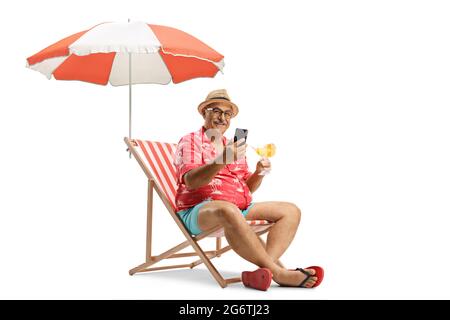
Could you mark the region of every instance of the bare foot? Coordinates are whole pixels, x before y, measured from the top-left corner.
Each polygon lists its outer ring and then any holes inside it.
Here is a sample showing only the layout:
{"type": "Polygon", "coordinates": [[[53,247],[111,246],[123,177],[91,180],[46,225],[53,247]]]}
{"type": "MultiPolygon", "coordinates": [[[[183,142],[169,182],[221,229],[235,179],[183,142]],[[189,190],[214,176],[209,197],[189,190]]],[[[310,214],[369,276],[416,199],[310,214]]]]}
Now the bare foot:
{"type": "MultiPolygon", "coordinates": [[[[283,270],[277,274],[273,273],[273,280],[282,286],[297,287],[306,279],[306,275],[300,271],[290,270],[283,270]]],[[[310,277],[306,282],[302,284],[302,287],[310,288],[314,286],[314,285],[318,279],[317,277],[310,277]]],[[[311,275],[315,274],[315,269],[303,269],[311,275]]]]}

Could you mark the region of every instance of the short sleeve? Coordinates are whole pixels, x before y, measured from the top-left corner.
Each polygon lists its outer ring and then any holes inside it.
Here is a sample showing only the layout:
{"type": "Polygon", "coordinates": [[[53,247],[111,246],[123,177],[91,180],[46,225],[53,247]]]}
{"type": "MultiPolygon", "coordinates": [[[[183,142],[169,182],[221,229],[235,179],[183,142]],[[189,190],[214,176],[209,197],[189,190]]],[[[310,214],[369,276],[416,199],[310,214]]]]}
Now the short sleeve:
{"type": "Polygon", "coordinates": [[[184,183],[183,178],[184,174],[193,169],[202,166],[202,160],[201,141],[199,141],[194,134],[190,134],[180,139],[176,149],[174,163],[176,170],[177,179],[177,183],[180,184],[184,183]]]}

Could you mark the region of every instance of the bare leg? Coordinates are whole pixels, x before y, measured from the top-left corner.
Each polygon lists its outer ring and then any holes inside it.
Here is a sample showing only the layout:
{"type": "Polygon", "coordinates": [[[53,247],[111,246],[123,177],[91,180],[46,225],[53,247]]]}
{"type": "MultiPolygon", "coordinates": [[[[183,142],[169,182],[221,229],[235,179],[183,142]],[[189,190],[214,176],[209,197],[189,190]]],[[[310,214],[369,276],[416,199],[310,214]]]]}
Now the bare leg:
{"type": "MultiPolygon", "coordinates": [[[[262,245],[266,251],[267,253],[266,247],[266,243],[259,235],[258,237],[262,245]]],[[[284,268],[283,263],[282,265],[281,261],[273,259],[274,262],[281,267],[284,268]]]]}
{"type": "MultiPolygon", "coordinates": [[[[235,205],[225,201],[216,200],[206,203],[199,211],[198,222],[199,228],[203,231],[210,229],[220,224],[224,229],[225,237],[230,245],[236,253],[246,260],[259,266],[267,268],[271,270],[273,274],[273,280],[280,284],[290,286],[295,286],[302,282],[306,276],[300,272],[290,271],[282,268],[276,264],[271,256],[269,256],[258,237],[249,226],[246,222],[240,211],[235,205]]],[[[312,276],[305,286],[312,286],[318,278],[312,276]]],[[[315,270],[306,270],[313,274],[315,270]]]]}
{"type": "Polygon", "coordinates": [[[218,225],[223,226],[226,239],[232,248],[243,258],[257,265],[271,269],[276,267],[273,261],[267,254],[262,244],[256,235],[247,224],[239,209],[235,205],[225,201],[212,201],[204,205],[199,212],[198,223],[200,230],[207,230],[218,225]]]}
{"type": "Polygon", "coordinates": [[[278,260],[290,245],[297,231],[301,218],[301,210],[295,205],[288,202],[262,202],[260,203],[255,203],[253,207],[250,210],[246,218],[248,220],[261,219],[271,221],[275,223],[270,230],[267,237],[266,251],[271,256],[274,261],[278,260]]]}

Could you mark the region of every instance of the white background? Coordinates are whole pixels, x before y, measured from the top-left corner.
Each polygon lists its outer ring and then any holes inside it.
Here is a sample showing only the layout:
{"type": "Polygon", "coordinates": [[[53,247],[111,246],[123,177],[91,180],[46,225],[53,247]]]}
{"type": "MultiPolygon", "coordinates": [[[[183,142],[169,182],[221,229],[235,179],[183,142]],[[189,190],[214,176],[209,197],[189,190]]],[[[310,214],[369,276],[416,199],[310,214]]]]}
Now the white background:
{"type": "MultiPolygon", "coordinates": [[[[449,299],[450,265],[448,252],[450,215],[449,87],[450,83],[450,5],[445,1],[131,1],[118,3],[111,1],[74,2],[16,1],[1,9],[0,182],[0,299],[400,299],[449,299]],[[244,288],[239,283],[222,290],[204,268],[128,276],[128,270],[144,261],[146,180],[136,162],[128,158],[122,138],[128,134],[128,88],[95,85],[79,82],[49,81],[39,73],[25,68],[26,58],[60,39],[104,21],[125,21],[129,18],[174,27],[190,33],[225,55],[225,73],[213,79],[197,79],[177,85],[139,85],[134,87],[134,137],[175,142],[185,133],[198,129],[202,122],[195,108],[211,89],[226,88],[241,110],[227,134],[232,135],[235,127],[249,128],[249,144],[276,143],[279,152],[273,159],[273,171],[255,195],[255,201],[280,200],[296,202],[303,212],[301,228],[283,260],[288,267],[324,266],[327,275],[321,287],[313,290],[279,288],[275,283],[267,293],[244,288]]],[[[155,254],[184,239],[159,201],[155,209],[155,254]]],[[[232,276],[255,268],[231,252],[217,260],[217,268],[232,276]]],[[[248,154],[253,166],[258,158],[248,154]]]]}

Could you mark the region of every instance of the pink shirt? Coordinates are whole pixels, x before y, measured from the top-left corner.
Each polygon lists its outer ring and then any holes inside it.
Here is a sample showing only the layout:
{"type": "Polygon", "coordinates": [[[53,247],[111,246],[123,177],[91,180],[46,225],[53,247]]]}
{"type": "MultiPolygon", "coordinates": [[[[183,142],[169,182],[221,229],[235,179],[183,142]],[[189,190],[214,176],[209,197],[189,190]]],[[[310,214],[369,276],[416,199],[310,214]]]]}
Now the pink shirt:
{"type": "MultiPolygon", "coordinates": [[[[196,205],[206,200],[223,200],[233,203],[242,210],[248,207],[252,199],[251,193],[245,181],[252,175],[248,168],[246,157],[240,159],[230,164],[228,164],[219,171],[209,184],[193,190],[188,190],[184,183],[183,175],[193,169],[212,162],[217,156],[217,152],[214,145],[209,139],[205,133],[203,126],[199,131],[193,132],[182,137],[177,146],[174,163],[176,167],[177,181],[178,186],[175,201],[178,211],[184,210],[196,205]]],[[[223,144],[226,145],[228,141],[223,136],[223,144]]]]}

